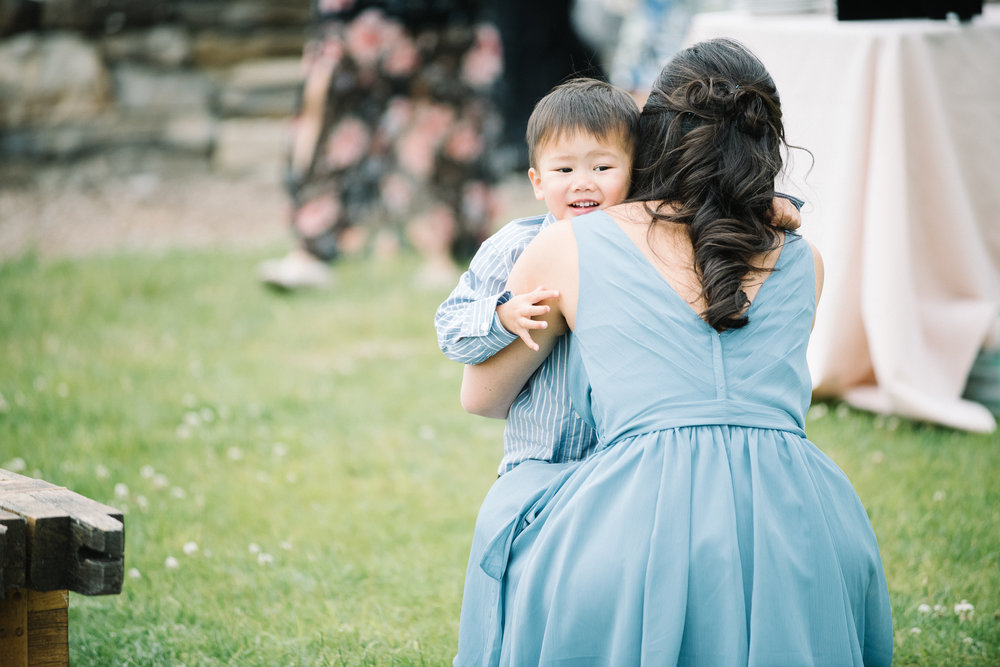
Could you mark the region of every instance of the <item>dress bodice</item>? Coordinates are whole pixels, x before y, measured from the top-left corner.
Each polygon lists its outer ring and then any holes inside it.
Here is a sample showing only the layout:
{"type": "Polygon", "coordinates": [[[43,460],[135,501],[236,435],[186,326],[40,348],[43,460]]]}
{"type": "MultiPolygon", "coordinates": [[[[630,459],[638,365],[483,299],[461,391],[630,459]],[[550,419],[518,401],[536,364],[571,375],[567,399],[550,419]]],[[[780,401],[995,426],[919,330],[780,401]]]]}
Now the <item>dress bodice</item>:
{"type": "Polygon", "coordinates": [[[627,435],[666,428],[711,424],[727,424],[788,430],[803,434],[804,417],[811,398],[811,383],[806,362],[806,348],[815,310],[815,278],[812,254],[806,241],[789,232],[777,262],[752,302],[746,327],[718,333],[686,303],[610,215],[598,212],[577,218],[573,223],[579,254],[579,299],[573,339],[571,389],[575,409],[600,432],[604,445],[627,435]],[[600,277],[587,267],[601,266],[600,277]]]}

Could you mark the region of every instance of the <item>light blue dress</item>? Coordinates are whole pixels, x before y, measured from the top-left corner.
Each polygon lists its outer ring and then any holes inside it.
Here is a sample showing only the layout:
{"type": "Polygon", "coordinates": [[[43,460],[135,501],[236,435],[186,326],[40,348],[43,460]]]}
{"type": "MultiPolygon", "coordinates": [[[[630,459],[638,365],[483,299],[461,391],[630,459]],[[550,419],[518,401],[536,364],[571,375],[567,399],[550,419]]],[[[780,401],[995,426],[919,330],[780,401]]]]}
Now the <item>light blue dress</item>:
{"type": "Polygon", "coordinates": [[[762,665],[889,665],[892,653],[891,609],[878,547],[866,512],[847,478],[831,460],[806,439],[803,426],[812,391],[805,354],[815,307],[813,258],[807,242],[789,233],[775,268],[751,303],[748,326],[718,334],[677,294],[619,226],[602,211],[575,219],[573,225],[579,249],[580,285],[574,342],[573,401],[581,416],[595,426],[605,447],[585,461],[568,465],[524,464],[502,477],[483,503],[470,561],[456,665],[762,665]]]}

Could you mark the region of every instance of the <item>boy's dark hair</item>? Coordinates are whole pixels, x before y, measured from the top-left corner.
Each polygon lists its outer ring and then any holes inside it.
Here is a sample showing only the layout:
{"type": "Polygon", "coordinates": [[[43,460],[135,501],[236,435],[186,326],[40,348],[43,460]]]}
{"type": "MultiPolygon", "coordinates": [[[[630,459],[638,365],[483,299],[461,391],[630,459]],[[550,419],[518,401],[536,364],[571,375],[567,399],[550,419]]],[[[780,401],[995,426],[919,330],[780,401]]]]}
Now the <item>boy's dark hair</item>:
{"type": "Polygon", "coordinates": [[[529,165],[536,167],[537,152],[544,144],[565,134],[581,131],[604,140],[618,140],[630,157],[634,147],[640,112],[637,103],[627,92],[599,79],[580,77],[556,86],[536,104],[527,124],[526,141],[529,153],[529,165]]]}

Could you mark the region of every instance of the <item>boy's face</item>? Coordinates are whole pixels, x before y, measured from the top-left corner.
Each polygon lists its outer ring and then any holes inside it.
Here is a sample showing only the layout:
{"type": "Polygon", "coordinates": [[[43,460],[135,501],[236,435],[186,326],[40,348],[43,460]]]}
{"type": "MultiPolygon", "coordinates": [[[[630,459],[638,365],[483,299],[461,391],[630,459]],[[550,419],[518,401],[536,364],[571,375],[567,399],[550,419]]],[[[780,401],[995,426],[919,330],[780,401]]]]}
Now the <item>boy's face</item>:
{"type": "Polygon", "coordinates": [[[583,131],[558,136],[544,144],[537,153],[536,166],[529,169],[529,176],[537,200],[544,200],[548,209],[556,219],[568,218],[621,203],[628,194],[631,165],[631,156],[617,140],[602,140],[583,131]]]}

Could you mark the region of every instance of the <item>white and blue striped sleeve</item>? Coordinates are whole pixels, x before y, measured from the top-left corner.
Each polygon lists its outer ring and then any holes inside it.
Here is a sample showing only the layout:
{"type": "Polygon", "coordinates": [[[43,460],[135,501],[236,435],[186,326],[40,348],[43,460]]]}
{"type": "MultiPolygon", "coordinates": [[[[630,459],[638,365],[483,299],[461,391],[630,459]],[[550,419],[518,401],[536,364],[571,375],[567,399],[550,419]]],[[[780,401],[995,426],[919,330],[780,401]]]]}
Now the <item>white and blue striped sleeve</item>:
{"type": "Polygon", "coordinates": [[[506,288],[506,282],[513,263],[511,249],[499,247],[494,237],[486,241],[474,257],[468,270],[461,277],[457,286],[437,310],[434,322],[440,348],[449,359],[463,364],[476,364],[486,360],[514,341],[518,337],[504,329],[496,312],[496,307],[510,298],[506,288]]]}

